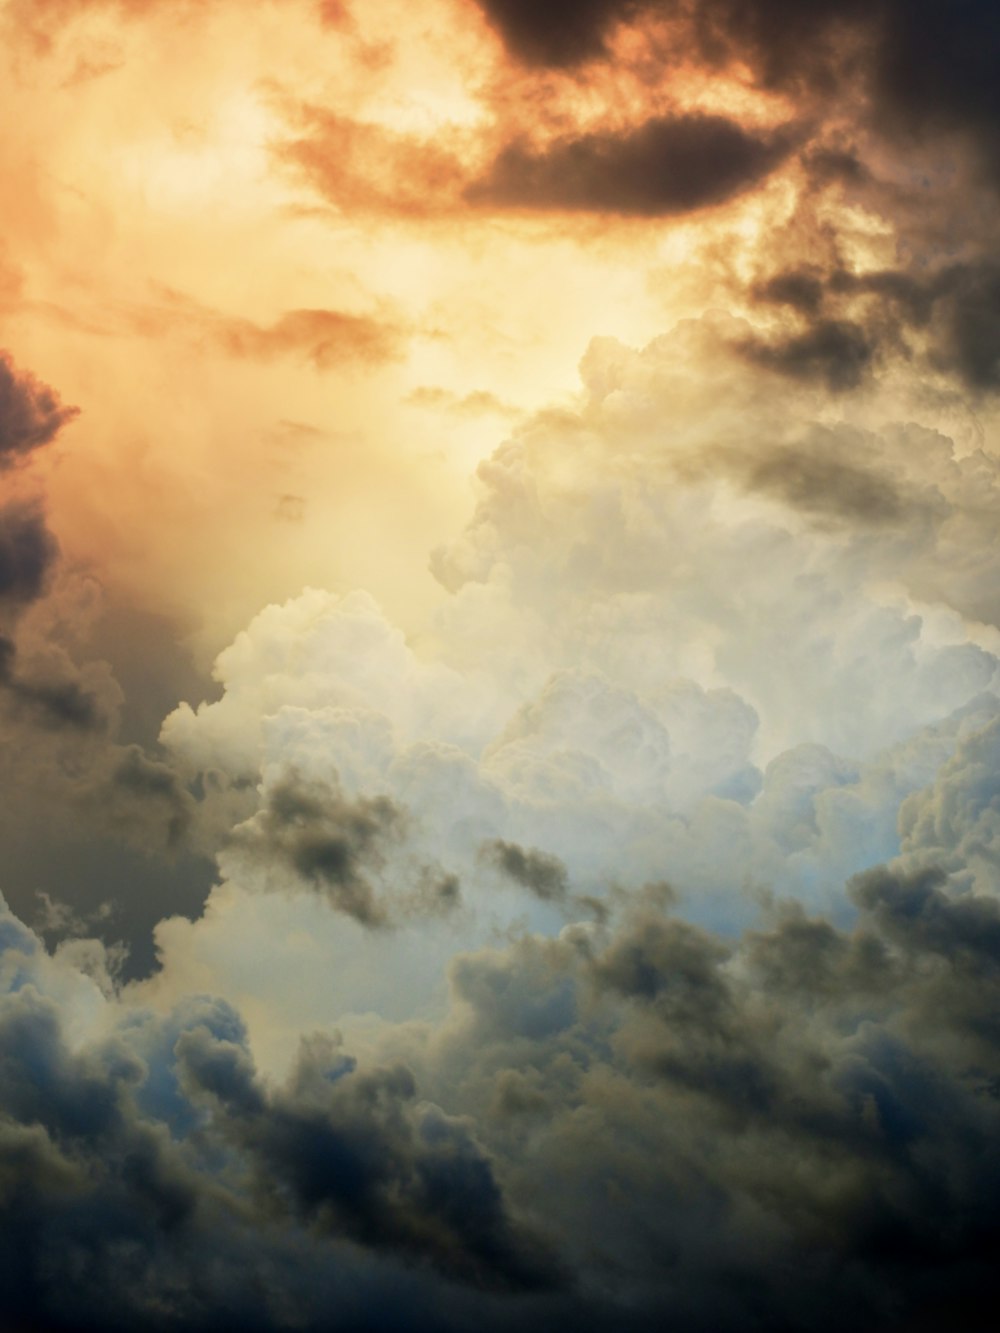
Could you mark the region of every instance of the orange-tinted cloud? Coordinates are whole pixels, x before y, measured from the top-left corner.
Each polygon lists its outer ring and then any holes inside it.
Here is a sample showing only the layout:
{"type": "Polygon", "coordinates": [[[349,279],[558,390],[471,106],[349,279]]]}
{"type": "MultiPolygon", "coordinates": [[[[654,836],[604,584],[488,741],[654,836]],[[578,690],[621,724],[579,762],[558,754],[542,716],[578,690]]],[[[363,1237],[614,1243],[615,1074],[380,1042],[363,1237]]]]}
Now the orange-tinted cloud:
{"type": "Polygon", "coordinates": [[[334,207],[346,213],[365,212],[398,214],[418,219],[452,211],[461,206],[463,189],[469,178],[468,168],[463,165],[459,144],[450,147],[445,134],[429,140],[391,130],[381,125],[364,123],[316,106],[303,106],[291,112],[302,132],[276,149],[279,158],[298,170],[334,207]]]}
{"type": "MultiPolygon", "coordinates": [[[[92,322],[76,317],[79,328],[107,335],[126,333],[147,338],[175,336],[239,359],[269,361],[282,357],[304,360],[322,371],[350,363],[379,364],[399,356],[402,342],[402,330],[395,325],[375,317],[322,308],[287,310],[268,324],[213,309],[167,287],[160,291],[161,301],[147,305],[124,305],[92,322]]],[[[57,317],[74,320],[73,312],[52,311],[57,317]]]]}

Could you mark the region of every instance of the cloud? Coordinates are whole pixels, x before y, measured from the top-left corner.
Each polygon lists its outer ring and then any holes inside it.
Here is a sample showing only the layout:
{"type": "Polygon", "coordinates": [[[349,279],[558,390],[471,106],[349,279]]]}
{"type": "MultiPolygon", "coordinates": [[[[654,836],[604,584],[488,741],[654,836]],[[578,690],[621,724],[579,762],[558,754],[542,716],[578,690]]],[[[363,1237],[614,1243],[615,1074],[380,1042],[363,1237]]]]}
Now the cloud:
{"type": "Polygon", "coordinates": [[[446,411],[455,415],[475,418],[486,415],[495,415],[501,417],[518,417],[519,409],[505,402],[491,392],[484,390],[475,390],[461,395],[439,386],[420,386],[407,395],[405,403],[414,407],[446,411]]]}
{"type": "Polygon", "coordinates": [[[88,690],[78,679],[38,679],[18,673],[15,668],[16,646],[11,639],[0,636],[0,685],[16,708],[26,710],[43,726],[55,729],[67,728],[86,732],[102,730],[107,726],[107,718],[96,695],[88,690]]]}
{"type": "Polygon", "coordinates": [[[37,503],[10,501],[0,509],[0,601],[17,606],[33,601],[44,592],[48,575],[57,557],[58,546],[47,525],[43,512],[37,503]]]}
{"type": "Polygon", "coordinates": [[[568,885],[566,868],[558,858],[534,849],[524,849],[516,844],[497,839],[483,843],[482,852],[483,857],[514,883],[526,889],[544,901],[559,901],[566,896],[568,885]]]}
{"type": "Polygon", "coordinates": [[[759,364],[794,377],[824,377],[832,390],[855,389],[878,360],[903,351],[908,359],[922,364],[927,374],[955,377],[962,386],[979,394],[996,392],[1000,384],[1000,269],[992,253],[966,262],[943,265],[929,272],[924,260],[910,268],[856,271],[835,265],[825,272],[816,266],[807,272],[797,269],[777,272],[756,287],[753,295],[761,301],[794,307],[807,321],[805,329],[777,341],[755,340],[745,344],[745,353],[759,364]]]}
{"type": "Polygon", "coordinates": [[[370,928],[386,924],[387,914],[365,870],[378,869],[382,862],[381,844],[395,835],[401,814],[385,796],[351,802],[336,787],[307,782],[292,772],[268,783],[261,811],[234,830],[233,838],[238,850],[323,893],[332,906],[370,928]]]}
{"type": "Polygon", "coordinates": [[[385,214],[420,219],[452,212],[461,202],[461,192],[469,173],[464,161],[468,137],[450,128],[430,138],[359,120],[318,105],[293,103],[284,106],[294,136],[275,146],[275,157],[310,182],[340,213],[385,214]]]}
{"type": "Polygon", "coordinates": [[[21,1225],[3,1232],[21,1260],[2,1266],[5,1308],[62,1327],[219,1329],[240,1305],[233,1274],[258,1273],[251,1328],[320,1327],[332,1296],[375,1309],[378,1283],[400,1283],[424,1312],[402,1327],[457,1329],[468,1325],[467,1288],[490,1327],[651,1326],[669,1313],[682,1328],[743,1333],[763,1323],[827,1332],[831,1293],[859,1329],[977,1305],[990,1284],[989,1239],[995,1230],[998,1039],[992,1004],[1000,935],[996,897],[951,891],[941,871],[913,873],[888,865],[855,880],[856,923],[841,928],[790,903],[738,938],[724,937],[679,918],[674,896],[660,888],[631,898],[612,926],[568,926],[557,939],[531,935],[453,959],[451,1008],[431,1029],[381,1028],[384,1055],[357,1061],[334,1036],[310,1038],[281,1084],[258,1075],[240,1016],[222,1002],[191,998],[163,1017],[105,997],[81,970],[78,946],[49,957],[13,917],[4,916],[0,1024],[3,1180],[21,1225]],[[406,1066],[388,1056],[401,1040],[410,1052],[406,1066]],[[79,1015],[72,1043],[62,1024],[70,1011],[79,1015]],[[321,1274],[342,1274],[333,1291],[321,1274]]]}
{"type": "Polygon", "coordinates": [[[217,1109],[217,1127],[254,1162],[259,1190],[280,1207],[288,1206],[329,1233],[345,1235],[377,1251],[403,1250],[477,1286],[520,1289],[556,1282],[559,1273],[511,1224],[489,1163],[464,1126],[435,1107],[417,1104],[413,1075],[401,1065],[363,1073],[329,1042],[315,1041],[304,1048],[284,1095],[270,1096],[254,1080],[253,1067],[244,1048],[201,1029],[184,1034],[176,1046],[182,1083],[191,1096],[208,1096],[217,1109]]]}
{"type": "Polygon", "coordinates": [[[62,427],[78,414],[79,409],[63,405],[56,393],[29,373],[18,372],[8,352],[0,351],[0,471],[9,469],[38,449],[52,442],[62,427]]]}
{"type": "Polygon", "coordinates": [[[147,840],[160,831],[166,848],[176,847],[182,842],[192,823],[195,803],[176,772],[163,762],[152,757],[137,744],[115,747],[105,779],[94,781],[92,800],[106,823],[118,822],[124,833],[147,840]]]}
{"type": "Polygon", "coordinates": [[[613,24],[644,7],[635,0],[583,0],[582,4],[563,0],[543,6],[534,5],[528,0],[476,0],[488,20],[501,35],[512,54],[529,64],[557,67],[571,67],[606,54],[605,39],[613,24]]]}
{"type": "Polygon", "coordinates": [[[223,925],[242,897],[254,897],[254,931],[283,930],[282,911],[305,912],[335,963],[329,1013],[430,1004],[436,973],[460,939],[471,944],[525,914],[532,928],[556,929],[565,918],[600,918],[647,883],[670,882],[697,924],[734,930],[752,920],[769,891],[839,914],[852,911],[844,886],[850,877],[901,852],[897,818],[906,799],[929,784],[968,734],[995,715],[998,675],[994,639],[962,618],[996,615],[991,534],[998,482],[992,463],[917,425],[868,427],[829,419],[829,398],[807,383],[779,399],[735,350],[748,325],[711,319],[684,324],[640,351],[597,341],[586,354],[576,410],[526,419],[478,470],[479,505],[466,530],[435,561],[451,592],[423,644],[409,643],[367,595],[311,592],[261,613],[216,664],[222,698],[169,716],[161,733],[171,768],[202,794],[197,823],[221,841],[236,826],[203,929],[162,932],[168,974],[209,956],[240,974],[223,925]],[[354,919],[326,932],[317,913],[325,900],[354,919]],[[369,946],[356,924],[392,924],[369,946]],[[529,893],[496,893],[497,871],[529,893]],[[426,885],[462,885],[442,896],[440,913],[426,885]]]}
{"type": "Polygon", "coordinates": [[[933,503],[908,494],[891,472],[878,466],[877,455],[864,440],[854,440],[845,432],[817,432],[807,442],[770,449],[760,448],[745,453],[720,449],[709,455],[712,462],[724,465],[751,490],[773,496],[795,509],[821,516],[837,517],[855,524],[899,524],[909,517],[908,508],[933,503]]]}
{"type": "Polygon", "coordinates": [[[745,344],[745,354],[760,365],[796,378],[822,380],[833,392],[857,388],[873,359],[873,350],[861,328],[847,321],[818,320],[804,333],[793,335],[782,341],[770,343],[761,340],[745,344]]]}
{"type": "Polygon", "coordinates": [[[890,113],[896,126],[906,135],[925,134],[956,129],[965,132],[979,149],[985,170],[1000,184],[996,169],[1000,99],[992,72],[1000,43],[1000,29],[993,6],[986,0],[966,0],[957,6],[944,9],[928,0],[919,0],[913,5],[896,0],[886,10],[879,46],[874,54],[874,84],[882,110],[890,113]]]}
{"type": "Polygon", "coordinates": [[[222,320],[212,325],[212,336],[225,351],[242,358],[268,359],[278,355],[301,353],[320,370],[349,361],[378,362],[398,356],[398,331],[374,319],[323,309],[302,309],[285,312],[271,325],[259,326],[248,320],[222,320]]]}
{"type": "MultiPolygon", "coordinates": [[[[622,1265],[639,1320],[670,1311],[682,1327],[742,1329],[764,1324],[830,1329],[820,1293],[835,1286],[859,1327],[878,1327],[888,1308],[904,1319],[928,1302],[937,1314],[988,1280],[987,1250],[994,1209],[973,1165],[996,1114],[996,1103],[980,1090],[996,1058],[995,1034],[977,1021],[993,975],[976,963],[963,990],[933,960],[962,957],[980,925],[977,959],[994,958],[995,900],[937,900],[944,929],[913,933],[908,897],[858,887],[861,919],[847,932],[790,907],[772,926],[751,932],[735,945],[675,919],[650,902],[607,937],[570,930],[559,942],[527,939],[505,951],[486,951],[455,963],[456,1025],[439,1049],[446,1077],[464,1067],[470,1105],[503,1105],[533,1143],[531,1172],[555,1180],[559,1160],[574,1162],[573,1178],[555,1186],[547,1201],[569,1236],[591,1237],[587,1263],[600,1309],[598,1268],[622,1265]],[[619,1222],[600,1226],[609,1172],[621,1183],[619,1222]],[[511,1067],[521,1070],[525,1095],[512,1104],[488,1100],[508,1082],[511,1067]],[[712,1286],[722,1260],[741,1298],[712,1286]],[[961,1230],[941,1244],[941,1207],[961,1230]],[[946,998],[929,1029],[921,1027],[928,1007],[946,998]],[[792,1255],[813,1254],[805,1275],[792,1255]]],[[[530,1189],[526,1162],[513,1188],[530,1189]]]]}
{"type": "Polygon", "coordinates": [[[193,998],[165,1017],[121,1007],[79,968],[85,952],[75,943],[48,957],[36,939],[5,911],[2,917],[0,1059],[4,1074],[0,1103],[0,1208],[4,1215],[0,1288],[8,1318],[55,1329],[220,1329],[245,1306],[247,1328],[275,1331],[289,1319],[309,1330],[328,1322],[331,1296],[344,1309],[378,1307],[378,1282],[406,1292],[430,1306],[410,1326],[429,1329],[452,1283],[499,1294],[558,1286],[563,1275],[545,1243],[510,1213],[489,1159],[463,1122],[418,1097],[412,1073],[400,1064],[362,1070],[331,1038],[305,1043],[290,1078],[281,1088],[266,1085],[256,1073],[239,1016],[225,1004],[193,998]],[[64,1003],[76,1005],[77,1030],[66,1029],[64,1003]],[[252,1297],[238,1294],[251,1272],[252,1297]]]}
{"type": "Polygon", "coordinates": [[[792,149],[791,134],[787,129],[767,135],[754,134],[719,116],[692,115],[651,120],[624,134],[604,132],[563,139],[540,151],[514,141],[500,152],[486,176],[465,191],[470,202],[525,209],[605,212],[622,215],[651,217],[683,213],[733,198],[768,175],[792,149]]]}
{"type": "Polygon", "coordinates": [[[324,371],[345,363],[377,364],[399,356],[401,330],[390,322],[373,316],[321,308],[306,308],[286,310],[270,323],[259,322],[211,308],[171,288],[159,288],[157,304],[123,305],[111,314],[110,329],[121,325],[131,333],[154,337],[173,333],[236,358],[266,362],[281,357],[299,357],[324,371]]]}
{"type": "Polygon", "coordinates": [[[524,0],[476,0],[515,58],[527,64],[566,70],[609,57],[608,40],[616,25],[662,19],[673,22],[672,41],[661,56],[663,73],[686,57],[711,66],[742,61],[762,87],[791,90],[801,99],[827,103],[850,95],[858,74],[869,95],[871,123],[909,139],[959,130],[978,148],[985,171],[995,175],[996,126],[1000,118],[1000,106],[992,73],[1000,39],[990,0],[966,0],[957,7],[943,7],[934,0],[891,0],[874,7],[855,0],[820,0],[805,12],[791,0],[705,0],[694,6],[666,0],[590,0],[584,5],[532,5],[524,0]]]}
{"type": "MultiPolygon", "coordinates": [[[[998,741],[1000,722],[1000,473],[993,453],[996,277],[989,223],[949,230],[958,209],[991,198],[970,162],[993,141],[980,62],[924,3],[751,3],[479,5],[529,72],[470,62],[469,77],[498,118],[482,135],[444,128],[437,141],[305,108],[301,141],[280,150],[337,208],[348,256],[358,216],[447,217],[449,245],[475,234],[451,227],[478,190],[475,227],[512,208],[660,219],[734,198],[786,162],[787,174],[690,262],[710,269],[692,304],[723,300],[739,312],[686,319],[642,347],[595,338],[559,407],[519,416],[475,475],[475,512],[433,555],[441,590],[432,613],[399,627],[368,594],[312,590],[265,607],[217,658],[212,697],[173,708],[156,747],[117,743],[118,695],[61,600],[42,512],[14,499],[0,515],[0,590],[17,630],[0,638],[7,823],[39,846],[3,869],[23,897],[45,863],[47,948],[10,914],[0,917],[0,1304],[16,1326],[191,1333],[330,1328],[725,1332],[989,1328],[1000,1179],[998,741]],[[124,984],[122,952],[86,936],[140,916],[157,919],[158,975],[124,984]],[[73,811],[99,835],[141,846],[147,861],[48,855],[73,811]],[[920,17],[971,87],[928,68],[920,17]],[[892,36],[929,87],[921,110],[887,46],[892,36]],[[540,130],[551,146],[520,137],[525,118],[547,97],[540,130]],[[647,118],[638,130],[605,131],[611,101],[618,115],[647,118]],[[217,857],[212,891],[183,853],[217,857]],[[913,146],[905,162],[886,163],[888,134],[913,146]],[[706,92],[709,70],[736,75],[706,92]]],[[[257,363],[290,356],[325,367],[395,355],[400,326],[312,307],[251,321],[167,291],[158,307],[118,307],[107,326],[257,363]]],[[[380,67],[368,108],[420,124],[425,104],[399,97],[393,60],[429,71],[403,40],[380,67]]],[[[673,275],[692,235],[686,219],[649,242],[673,275]]],[[[504,402],[455,390],[410,399],[467,415],[504,402]]],[[[436,344],[409,371],[461,384],[436,344]]],[[[992,31],[972,4],[960,9],[986,52],[992,31]]],[[[278,494],[319,493],[304,472],[278,494]]]]}

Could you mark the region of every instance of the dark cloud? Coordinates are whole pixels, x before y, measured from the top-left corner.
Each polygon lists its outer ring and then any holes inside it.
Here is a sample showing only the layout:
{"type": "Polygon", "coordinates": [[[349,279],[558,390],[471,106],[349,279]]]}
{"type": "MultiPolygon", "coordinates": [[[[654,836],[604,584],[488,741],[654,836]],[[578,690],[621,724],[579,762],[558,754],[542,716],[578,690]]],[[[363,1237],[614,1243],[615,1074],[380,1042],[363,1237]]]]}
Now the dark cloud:
{"type": "Polygon", "coordinates": [[[721,463],[749,489],[768,494],[795,508],[819,516],[827,516],[867,525],[895,524],[914,515],[919,506],[906,495],[900,480],[887,468],[879,466],[876,450],[871,448],[867,459],[862,450],[845,449],[836,432],[815,430],[809,439],[795,445],[753,449],[745,453],[713,451],[711,457],[721,463]]]}
{"type": "Polygon", "coordinates": [[[117,738],[123,742],[135,742],[149,749],[154,749],[165,716],[184,698],[213,699],[220,692],[217,683],[193,662],[189,644],[190,626],[163,614],[121,599],[106,588],[99,617],[88,632],[87,645],[95,657],[108,662],[123,694],[117,738]]]}
{"type": "Polygon", "coordinates": [[[388,912],[371,880],[371,871],[381,866],[383,846],[397,833],[402,814],[387,797],[351,801],[338,790],[290,775],[267,791],[263,810],[233,832],[234,845],[269,870],[285,876],[284,885],[305,884],[325,894],[332,906],[371,928],[388,923],[388,912]]]}
{"type": "Polygon", "coordinates": [[[903,313],[918,323],[929,305],[932,339],[931,358],[946,370],[955,371],[970,388],[989,391],[1000,391],[1000,262],[990,260],[950,266],[931,282],[919,283],[891,273],[884,276],[883,291],[894,295],[903,313]]]}
{"type": "Polygon", "coordinates": [[[744,345],[743,352],[755,362],[797,378],[824,379],[832,390],[856,388],[881,352],[903,351],[912,360],[922,360],[929,371],[955,375],[969,389],[983,393],[1000,390],[1000,265],[990,256],[929,269],[925,265],[860,272],[842,268],[779,271],[752,288],[753,300],[789,305],[810,322],[804,330],[777,341],[755,340],[744,345]]]}
{"type": "Polygon", "coordinates": [[[972,1310],[989,1292],[991,1239],[999,1220],[994,1190],[1000,1164],[994,1141],[1000,1106],[987,1091],[1000,1057],[995,1005],[1000,945],[996,901],[951,894],[939,872],[910,873],[887,866],[855,882],[859,921],[846,931],[789,905],[773,924],[731,942],[672,917],[651,903],[637,907],[609,938],[580,931],[558,942],[533,939],[458,961],[452,982],[471,1015],[461,1052],[470,1086],[507,1121],[545,1122],[518,1187],[546,1178],[549,1216],[561,1216],[564,1235],[601,1236],[587,1251],[590,1278],[604,1265],[627,1273],[636,1328],[668,1316],[680,1328],[833,1330],[844,1317],[862,1329],[935,1326],[953,1300],[972,1310]],[[608,1217],[608,1172],[629,1183],[608,1217]],[[573,1161],[572,1184],[556,1184],[559,1161],[573,1161]],[[827,1303],[836,1290],[838,1314],[827,1303]]]}
{"type": "Polygon", "coordinates": [[[162,843],[166,848],[176,848],[183,840],[191,824],[196,803],[176,772],[166,764],[152,757],[139,746],[134,744],[115,749],[112,755],[107,776],[94,784],[88,801],[100,812],[106,827],[117,823],[124,835],[138,837],[149,845],[150,841],[162,843]]]}
{"type": "Polygon", "coordinates": [[[985,967],[993,974],[1000,965],[1000,906],[995,899],[970,894],[953,899],[946,892],[947,874],[936,865],[913,871],[899,873],[883,866],[859,876],[852,882],[852,893],[856,902],[875,919],[885,935],[911,952],[946,959],[953,968],[971,964],[978,969],[985,967]]]}
{"type": "Polygon", "coordinates": [[[109,719],[97,696],[75,679],[30,679],[16,672],[17,650],[13,640],[0,635],[0,687],[17,708],[28,711],[42,726],[53,729],[68,729],[83,732],[98,732],[106,729],[109,719]]]}
{"type": "Polygon", "coordinates": [[[716,64],[738,59],[748,64],[762,85],[772,88],[796,87],[800,91],[819,92],[826,95],[836,91],[838,75],[843,77],[857,57],[857,33],[860,26],[868,43],[878,42],[880,5],[865,4],[865,0],[816,0],[805,9],[794,0],[699,0],[692,4],[661,0],[660,9],[688,16],[696,45],[702,57],[716,64]]]}
{"type": "MultiPolygon", "coordinates": [[[[464,1124],[418,1098],[412,1074],[400,1065],[362,1071],[331,1042],[316,1038],[305,1045],[288,1083],[275,1089],[258,1079],[239,1017],[223,1003],[195,998],[162,1020],[137,1011],[121,1031],[81,1049],[68,1041],[59,1007],[29,983],[0,997],[0,1288],[5,1326],[68,1332],[136,1329],[221,1333],[224,1328],[317,1330],[333,1326],[425,1329],[463,1326],[435,1310],[442,1293],[461,1285],[498,1296],[554,1287],[562,1276],[544,1244],[510,1214],[492,1164],[464,1124]]],[[[5,963],[16,958],[35,981],[42,953],[30,934],[6,913],[2,920],[5,963]]]]}
{"type": "Polygon", "coordinates": [[[525,849],[517,844],[499,839],[494,839],[483,844],[481,854],[486,861],[494,866],[505,876],[543,901],[563,901],[568,891],[568,874],[565,866],[559,858],[536,849],[525,849]]]}
{"type": "Polygon", "coordinates": [[[528,64],[556,67],[574,66],[605,54],[605,39],[613,25],[643,8],[642,0],[552,0],[541,5],[528,0],[475,0],[513,55],[528,64]]]}
{"type": "Polygon", "coordinates": [[[122,944],[126,951],[121,974],[126,981],[147,976],[159,966],[152,932],[165,915],[198,918],[218,873],[213,861],[190,850],[186,842],[171,845],[170,834],[188,818],[184,802],[179,808],[165,798],[145,797],[109,784],[108,766],[115,764],[113,751],[81,779],[82,787],[68,790],[56,779],[26,782],[22,764],[21,790],[15,794],[11,767],[4,774],[5,803],[0,815],[0,838],[5,851],[1,887],[12,908],[25,920],[36,921],[40,892],[70,907],[76,917],[90,922],[86,934],[97,937],[110,947],[122,944]]]}
{"type": "Polygon", "coordinates": [[[306,1046],[285,1092],[270,1095],[257,1081],[245,1047],[221,1041],[203,1029],[184,1034],[177,1048],[185,1085],[192,1094],[208,1093],[218,1110],[217,1127],[254,1162],[258,1188],[273,1205],[290,1208],[310,1222],[378,1250],[400,1250],[426,1259],[464,1281],[485,1287],[520,1288],[552,1284],[557,1273],[537,1246],[529,1246],[510,1221],[490,1165],[464,1125],[431,1106],[417,1106],[414,1077],[403,1065],[360,1073],[350,1059],[324,1041],[306,1046]]]}
{"type": "Polygon", "coordinates": [[[759,136],[724,118],[711,115],[691,115],[672,118],[657,118],[625,134],[595,133],[558,141],[546,150],[536,150],[515,141],[498,155],[487,175],[466,190],[468,200],[513,208],[604,212],[636,216],[656,216],[683,213],[732,198],[764,177],[785,158],[793,145],[790,129],[759,136]]]}
{"type": "Polygon", "coordinates": [[[755,340],[744,343],[741,348],[745,355],[756,364],[800,380],[814,380],[822,382],[832,391],[839,392],[857,388],[871,365],[875,351],[864,328],[847,320],[819,319],[803,332],[775,341],[755,340]]]}
{"type": "Polygon", "coordinates": [[[199,998],[166,1019],[133,1010],[119,1031],[83,1045],[67,1041],[58,1008],[39,994],[41,950],[11,916],[1,918],[4,976],[18,979],[0,999],[0,1297],[9,1316],[53,1328],[193,1330],[306,1328],[334,1326],[425,1330],[578,1328],[753,1333],[765,1328],[831,1333],[840,1327],[938,1329],[958,1310],[965,1329],[986,1333],[1000,1211],[1000,1022],[1000,908],[995,898],[958,889],[942,868],[891,863],[860,875],[850,885],[858,919],[845,928],[790,904],[736,939],[679,919],[671,893],[656,888],[622,903],[615,927],[569,926],[556,940],[530,936],[452,962],[453,1014],[432,1040],[412,1043],[412,1061],[377,1059],[361,1068],[335,1038],[311,1037],[282,1085],[258,1075],[240,1019],[227,1005],[199,998]],[[254,1310],[243,1303],[247,1274],[253,1274],[254,1310]],[[385,1307],[375,1291],[410,1293],[385,1307]]]}
{"type": "Polygon", "coordinates": [[[738,61],[748,66],[761,86],[795,91],[798,96],[828,107],[839,96],[855,97],[860,82],[870,98],[866,111],[876,129],[910,138],[943,132],[962,132],[977,149],[986,172],[1000,185],[1000,93],[994,73],[1000,56],[1000,20],[992,0],[960,0],[950,5],[937,0],[815,0],[806,7],[794,0],[589,0],[583,4],[531,4],[529,0],[476,0],[515,58],[528,64],[567,69],[607,55],[606,39],[616,24],[650,16],[674,21],[674,37],[666,61],[693,55],[715,66],[738,61]]]}
{"type": "Polygon", "coordinates": [[[883,17],[879,43],[873,54],[873,83],[881,111],[890,114],[896,127],[907,135],[945,130],[963,130],[979,148],[983,163],[996,184],[1000,186],[1000,90],[995,73],[1000,55],[1000,14],[991,0],[959,0],[945,5],[937,0],[894,0],[881,6],[883,17]]]}
{"type": "Polygon", "coordinates": [[[7,996],[0,1012],[0,1066],[3,1072],[0,1175],[3,1180],[0,1283],[6,1320],[24,1320],[26,1327],[61,1329],[120,1328],[148,1312],[157,1327],[166,1322],[155,1314],[170,1282],[155,1264],[175,1238],[189,1237],[198,1209],[199,1186],[193,1170],[183,1162],[164,1126],[138,1117],[131,1094],[143,1078],[144,1066],[135,1054],[117,1042],[76,1056],[67,1047],[57,1007],[30,987],[16,996],[7,996]],[[151,1283],[147,1299],[140,1297],[142,1281],[151,1283]],[[116,1254],[123,1266],[116,1272],[116,1254]]]}
{"type": "Polygon", "coordinates": [[[417,916],[444,916],[456,910],[462,902],[462,886],[458,876],[450,872],[427,867],[420,876],[416,889],[403,900],[402,907],[417,916]]]}
{"type": "Polygon", "coordinates": [[[39,597],[44,590],[49,572],[58,554],[58,546],[47,526],[43,512],[38,504],[13,501],[0,508],[0,603],[6,602],[16,606],[28,603],[39,597]]]}
{"type": "Polygon", "coordinates": [[[9,354],[0,349],[0,471],[10,467],[53,440],[64,425],[78,414],[78,409],[63,405],[55,391],[41,383],[32,374],[17,371],[9,354]]]}
{"type": "Polygon", "coordinates": [[[778,273],[758,286],[752,294],[759,300],[788,305],[805,314],[814,315],[821,304],[823,296],[823,285],[821,277],[816,271],[808,269],[797,269],[778,273]]]}

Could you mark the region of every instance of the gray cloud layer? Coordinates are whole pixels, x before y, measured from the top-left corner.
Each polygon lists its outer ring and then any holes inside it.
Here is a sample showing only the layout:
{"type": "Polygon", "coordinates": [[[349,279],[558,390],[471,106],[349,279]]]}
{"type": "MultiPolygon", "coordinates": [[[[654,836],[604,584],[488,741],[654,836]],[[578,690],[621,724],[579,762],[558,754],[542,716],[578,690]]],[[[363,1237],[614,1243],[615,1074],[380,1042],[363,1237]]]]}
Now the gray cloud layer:
{"type": "Polygon", "coordinates": [[[683,213],[732,198],[765,177],[789,152],[792,144],[789,132],[756,136],[720,116],[694,115],[652,120],[627,134],[597,133],[557,142],[542,152],[515,143],[507,146],[493,163],[487,176],[466,191],[470,201],[517,208],[601,212],[648,217],[683,213]]]}
{"type": "Polygon", "coordinates": [[[70,1044],[61,1005],[88,986],[68,953],[49,960],[12,917],[5,918],[4,993],[0,1006],[3,1307],[54,1328],[222,1329],[244,1310],[235,1273],[256,1273],[250,1328],[357,1326],[348,1312],[341,1321],[323,1274],[347,1262],[343,1283],[360,1283],[375,1328],[458,1329],[469,1316],[462,1291],[474,1287],[485,1327],[650,1327],[667,1316],[682,1330],[803,1329],[929,1327],[955,1309],[970,1329],[990,1289],[1000,1167],[997,1151],[1000,1036],[995,1019],[1000,932],[996,893],[961,891],[934,860],[879,867],[854,880],[857,924],[844,930],[791,904],[735,941],[678,919],[663,889],[635,897],[614,928],[571,926],[557,940],[534,936],[453,960],[451,1016],[427,1039],[410,1043],[410,1061],[360,1067],[334,1040],[310,1040],[281,1088],[257,1075],[239,1018],[224,1005],[189,1000],[170,1019],[126,1010],[110,1035],[70,1044]],[[419,1292],[416,1307],[379,1312],[370,1287],[384,1282],[419,1292]]]}

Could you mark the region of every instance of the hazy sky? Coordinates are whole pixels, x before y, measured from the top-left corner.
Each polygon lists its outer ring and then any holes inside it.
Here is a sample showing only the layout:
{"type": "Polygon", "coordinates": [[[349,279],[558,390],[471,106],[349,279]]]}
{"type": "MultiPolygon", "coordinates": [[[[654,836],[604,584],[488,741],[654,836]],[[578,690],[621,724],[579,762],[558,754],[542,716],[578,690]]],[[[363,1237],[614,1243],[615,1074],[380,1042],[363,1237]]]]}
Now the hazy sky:
{"type": "Polygon", "coordinates": [[[0,1325],[17,1333],[551,1333],[986,1332],[1000,1203],[1000,8],[982,0],[0,0],[0,783],[0,1325]]]}

